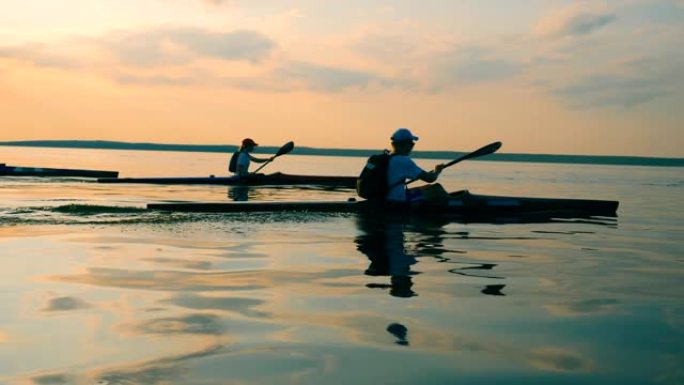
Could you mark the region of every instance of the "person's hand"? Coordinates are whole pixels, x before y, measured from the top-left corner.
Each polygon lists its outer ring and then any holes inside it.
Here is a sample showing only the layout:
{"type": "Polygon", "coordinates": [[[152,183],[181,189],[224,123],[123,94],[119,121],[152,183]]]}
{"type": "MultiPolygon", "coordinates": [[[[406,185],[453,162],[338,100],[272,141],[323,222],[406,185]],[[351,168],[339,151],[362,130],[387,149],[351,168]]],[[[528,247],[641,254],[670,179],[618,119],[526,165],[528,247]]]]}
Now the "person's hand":
{"type": "Polygon", "coordinates": [[[433,172],[436,174],[440,174],[445,167],[445,165],[443,164],[440,164],[436,165],[433,172]]]}
{"type": "Polygon", "coordinates": [[[273,156],[269,158],[268,161],[272,161],[277,157],[273,156]]]}

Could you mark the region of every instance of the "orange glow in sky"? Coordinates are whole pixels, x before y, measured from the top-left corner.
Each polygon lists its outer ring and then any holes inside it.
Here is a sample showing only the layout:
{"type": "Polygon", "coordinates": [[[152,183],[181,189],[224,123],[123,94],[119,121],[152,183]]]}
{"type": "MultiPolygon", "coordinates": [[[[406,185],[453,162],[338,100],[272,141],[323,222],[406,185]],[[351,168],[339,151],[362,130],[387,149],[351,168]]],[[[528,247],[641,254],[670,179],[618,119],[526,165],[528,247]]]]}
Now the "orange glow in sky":
{"type": "Polygon", "coordinates": [[[420,138],[420,150],[468,150],[496,140],[504,141],[507,152],[671,156],[684,156],[684,50],[684,3],[674,0],[635,0],[596,2],[522,0],[517,2],[441,1],[361,1],[339,2],[301,1],[142,0],[100,1],[70,0],[55,2],[0,0],[0,140],[89,139],[167,143],[234,144],[247,135],[266,145],[278,145],[292,139],[302,146],[345,148],[382,148],[396,127],[410,127],[420,138]]]}

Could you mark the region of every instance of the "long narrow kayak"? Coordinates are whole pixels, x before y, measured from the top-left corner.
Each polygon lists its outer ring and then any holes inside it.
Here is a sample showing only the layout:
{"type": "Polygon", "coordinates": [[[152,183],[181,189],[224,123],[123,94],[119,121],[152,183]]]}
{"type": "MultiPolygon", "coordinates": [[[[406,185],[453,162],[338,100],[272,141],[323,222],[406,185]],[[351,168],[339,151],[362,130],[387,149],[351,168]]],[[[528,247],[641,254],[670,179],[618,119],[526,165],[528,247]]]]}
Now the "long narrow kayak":
{"type": "Polygon", "coordinates": [[[52,177],[83,177],[102,178],[106,177],[115,178],[118,176],[118,171],[85,170],[77,169],[68,169],[46,168],[28,167],[8,166],[4,163],[0,165],[0,176],[29,176],[52,177]]]}
{"type": "MultiPolygon", "coordinates": [[[[407,212],[413,215],[426,215],[435,216],[450,215],[489,216],[509,214],[517,215],[554,214],[570,215],[574,214],[583,215],[615,216],[619,202],[615,201],[574,199],[532,198],[481,195],[470,194],[467,190],[451,194],[451,198],[445,204],[415,204],[394,208],[385,208],[385,210],[407,212]]],[[[352,213],[374,211],[377,207],[365,201],[351,201],[319,201],[303,202],[299,201],[265,202],[225,202],[218,203],[180,202],[148,204],[147,209],[171,211],[196,212],[284,212],[291,211],[352,213]]]]}
{"type": "Polygon", "coordinates": [[[98,179],[98,183],[128,183],[157,184],[174,185],[178,184],[195,185],[217,185],[240,186],[293,185],[310,185],[351,188],[355,187],[357,177],[351,176],[333,176],[311,175],[295,175],[279,173],[271,174],[254,174],[246,176],[216,177],[183,177],[161,178],[102,178],[98,179]]]}

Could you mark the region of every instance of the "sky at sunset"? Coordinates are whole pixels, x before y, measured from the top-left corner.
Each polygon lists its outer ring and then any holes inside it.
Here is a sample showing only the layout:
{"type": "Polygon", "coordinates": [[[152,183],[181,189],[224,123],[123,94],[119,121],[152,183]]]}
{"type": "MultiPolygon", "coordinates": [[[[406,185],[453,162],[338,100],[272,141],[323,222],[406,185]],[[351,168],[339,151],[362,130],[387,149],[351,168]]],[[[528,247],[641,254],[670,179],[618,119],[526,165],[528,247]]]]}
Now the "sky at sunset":
{"type": "Polygon", "coordinates": [[[327,0],[99,0],[0,0],[0,140],[91,139],[165,143],[232,144],[249,135],[263,145],[279,145],[292,139],[300,146],[343,148],[383,148],[396,127],[410,127],[420,139],[416,150],[471,150],[499,139],[505,152],[665,156],[684,157],[684,0],[563,1],[559,0],[327,0]]]}

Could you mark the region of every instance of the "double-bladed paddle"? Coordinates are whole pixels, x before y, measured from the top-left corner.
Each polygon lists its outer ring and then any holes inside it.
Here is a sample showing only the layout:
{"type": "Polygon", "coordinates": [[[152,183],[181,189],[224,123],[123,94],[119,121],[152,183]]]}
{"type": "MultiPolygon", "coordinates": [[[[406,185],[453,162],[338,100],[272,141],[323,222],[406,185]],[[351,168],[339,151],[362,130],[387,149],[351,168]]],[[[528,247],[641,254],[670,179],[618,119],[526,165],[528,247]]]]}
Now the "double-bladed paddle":
{"type": "Polygon", "coordinates": [[[294,147],[294,143],[295,142],[291,141],[283,145],[276,153],[273,157],[265,162],[252,173],[256,173],[259,171],[272,161],[272,159],[282,155],[284,155],[292,151],[294,147]]]}
{"type": "MultiPolygon", "coordinates": [[[[442,169],[449,167],[464,160],[483,156],[491,154],[495,152],[502,146],[502,142],[494,142],[483,147],[477,150],[462,156],[447,163],[443,164],[442,169]]],[[[418,179],[414,179],[405,183],[408,184],[407,185],[416,181],[418,179]]]]}

